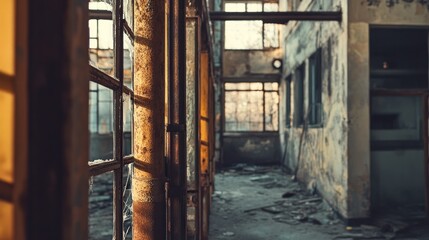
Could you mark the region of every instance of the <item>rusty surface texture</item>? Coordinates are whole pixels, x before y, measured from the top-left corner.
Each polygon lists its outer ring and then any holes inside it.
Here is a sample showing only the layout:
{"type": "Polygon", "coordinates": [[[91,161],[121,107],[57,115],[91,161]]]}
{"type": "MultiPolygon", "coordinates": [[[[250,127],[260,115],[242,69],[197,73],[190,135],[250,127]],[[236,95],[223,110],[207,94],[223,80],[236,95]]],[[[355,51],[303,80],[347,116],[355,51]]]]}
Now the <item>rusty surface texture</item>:
{"type": "MultiPolygon", "coordinates": [[[[186,65],[181,63],[186,61],[185,36],[185,12],[186,0],[177,1],[171,0],[170,3],[170,39],[171,43],[170,52],[170,105],[169,124],[178,124],[183,127],[186,122],[186,118],[185,105],[186,101],[185,97],[186,85],[185,79],[186,75],[186,65]]],[[[170,209],[170,220],[169,220],[171,239],[186,239],[186,138],[185,131],[170,132],[170,154],[169,169],[170,187],[169,198],[171,206],[170,209]]]]}
{"type": "Polygon", "coordinates": [[[164,28],[159,26],[165,26],[165,5],[164,1],[146,0],[136,0],[134,9],[135,19],[135,82],[134,86],[136,102],[135,106],[134,119],[135,124],[134,129],[135,138],[133,147],[135,156],[135,170],[133,178],[133,216],[134,222],[133,237],[137,239],[154,240],[165,238],[165,203],[163,198],[165,177],[164,164],[164,100],[165,88],[164,75],[165,58],[164,53],[164,28]]]}

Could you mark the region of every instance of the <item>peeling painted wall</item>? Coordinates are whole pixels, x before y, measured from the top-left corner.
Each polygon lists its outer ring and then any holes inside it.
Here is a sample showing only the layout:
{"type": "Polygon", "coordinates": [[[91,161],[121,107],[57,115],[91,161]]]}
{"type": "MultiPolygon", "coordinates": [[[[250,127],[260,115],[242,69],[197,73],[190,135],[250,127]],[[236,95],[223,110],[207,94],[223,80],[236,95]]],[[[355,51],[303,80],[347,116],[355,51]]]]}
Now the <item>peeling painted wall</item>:
{"type": "Polygon", "coordinates": [[[293,170],[297,171],[298,180],[308,183],[315,183],[317,190],[329,203],[335,209],[343,216],[347,216],[347,193],[348,189],[347,182],[347,136],[347,21],[347,1],[332,0],[328,1],[303,1],[297,11],[335,11],[339,9],[343,11],[343,22],[290,22],[286,28],[284,69],[285,77],[292,75],[291,116],[292,114],[291,128],[286,128],[285,111],[285,81],[282,82],[281,117],[280,137],[284,164],[293,170]],[[294,76],[295,69],[305,63],[304,96],[304,116],[308,115],[308,97],[309,71],[308,58],[321,47],[322,61],[322,126],[316,127],[294,126],[294,85],[297,80],[294,76]]]}
{"type": "Polygon", "coordinates": [[[348,168],[349,174],[348,181],[349,195],[347,216],[350,218],[364,218],[370,216],[370,128],[369,124],[370,120],[369,105],[369,73],[370,69],[369,65],[370,59],[369,54],[369,30],[371,26],[384,26],[429,27],[429,1],[409,0],[394,1],[366,0],[354,1],[349,1],[348,52],[348,121],[348,168]]]}
{"type": "MultiPolygon", "coordinates": [[[[295,69],[303,63],[306,63],[306,70],[308,74],[308,58],[315,52],[318,47],[322,47],[322,82],[323,124],[321,128],[306,128],[293,126],[293,118],[291,128],[286,128],[285,109],[285,81],[281,82],[280,133],[281,150],[284,164],[293,169],[298,169],[297,174],[298,179],[305,182],[315,182],[317,189],[323,196],[343,217],[351,219],[370,217],[370,164],[369,63],[369,29],[373,26],[429,27],[429,1],[404,0],[355,0],[343,1],[339,0],[321,1],[303,0],[297,11],[331,11],[339,9],[343,10],[343,20],[340,24],[333,22],[290,22],[286,28],[285,49],[284,77],[294,73],[295,69]]],[[[307,73],[303,86],[307,92],[308,80],[307,73]]],[[[308,106],[308,91],[304,98],[304,106],[308,106]]],[[[291,111],[294,115],[293,92],[291,111]]]]}

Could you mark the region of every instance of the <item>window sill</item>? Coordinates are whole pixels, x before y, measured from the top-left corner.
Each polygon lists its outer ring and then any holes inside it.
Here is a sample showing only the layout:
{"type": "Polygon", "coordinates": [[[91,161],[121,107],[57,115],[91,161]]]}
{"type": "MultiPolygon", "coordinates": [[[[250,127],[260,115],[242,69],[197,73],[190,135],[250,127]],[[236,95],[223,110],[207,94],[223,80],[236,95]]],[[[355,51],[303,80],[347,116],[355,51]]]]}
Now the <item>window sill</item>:
{"type": "Polygon", "coordinates": [[[309,123],[308,128],[323,128],[324,127],[322,123],[318,123],[316,124],[310,124],[309,123]]]}

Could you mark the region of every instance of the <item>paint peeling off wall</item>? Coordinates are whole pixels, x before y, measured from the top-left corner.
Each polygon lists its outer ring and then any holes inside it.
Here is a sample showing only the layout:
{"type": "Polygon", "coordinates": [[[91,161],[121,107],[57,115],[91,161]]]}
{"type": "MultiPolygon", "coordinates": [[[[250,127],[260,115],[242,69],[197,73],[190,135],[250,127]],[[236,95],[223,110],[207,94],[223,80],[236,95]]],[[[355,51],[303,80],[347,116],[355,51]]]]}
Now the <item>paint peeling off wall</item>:
{"type": "MultiPolygon", "coordinates": [[[[290,128],[285,127],[286,123],[285,114],[281,114],[280,122],[283,126],[280,135],[284,158],[284,164],[296,172],[299,180],[307,183],[314,182],[317,190],[337,212],[346,217],[347,213],[347,177],[347,136],[347,21],[347,1],[332,0],[328,1],[322,1],[302,2],[308,4],[307,11],[336,11],[341,8],[343,12],[343,22],[306,22],[292,23],[287,32],[289,32],[285,39],[286,52],[285,61],[285,77],[292,76],[292,89],[296,83],[295,72],[296,68],[304,64],[305,74],[304,85],[304,120],[308,114],[309,96],[308,92],[309,80],[309,57],[321,48],[322,60],[322,124],[314,126],[298,126],[294,125],[294,101],[296,92],[292,90],[291,107],[292,119],[290,128]]],[[[282,83],[282,112],[285,113],[285,92],[286,84],[282,83]]]]}

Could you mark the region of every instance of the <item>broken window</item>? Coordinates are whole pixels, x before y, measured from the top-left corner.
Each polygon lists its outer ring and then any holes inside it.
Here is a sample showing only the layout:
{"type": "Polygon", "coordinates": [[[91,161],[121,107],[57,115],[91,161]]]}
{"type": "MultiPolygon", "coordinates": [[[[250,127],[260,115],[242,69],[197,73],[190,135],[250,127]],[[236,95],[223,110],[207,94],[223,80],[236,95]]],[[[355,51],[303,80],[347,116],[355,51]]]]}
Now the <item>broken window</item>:
{"type": "Polygon", "coordinates": [[[296,71],[294,82],[294,119],[294,123],[296,126],[300,126],[304,124],[304,90],[305,70],[305,66],[303,63],[296,71]]]}
{"type": "Polygon", "coordinates": [[[132,201],[131,184],[133,165],[132,145],[133,137],[133,63],[134,59],[133,50],[134,34],[132,30],[133,22],[133,0],[123,0],[123,6],[118,3],[122,1],[102,0],[89,0],[89,51],[91,71],[89,85],[89,121],[90,143],[89,170],[90,174],[89,211],[89,239],[132,239],[132,201]]]}
{"type": "Polygon", "coordinates": [[[310,125],[317,125],[322,123],[322,83],[321,60],[321,53],[320,49],[310,57],[309,62],[309,100],[308,104],[309,104],[308,108],[309,122],[310,125]]]}
{"type": "MultiPolygon", "coordinates": [[[[225,49],[246,50],[258,50],[272,48],[279,48],[279,31],[276,24],[265,24],[261,21],[225,21],[225,49]]],[[[225,12],[271,12],[278,11],[278,3],[269,3],[261,1],[242,1],[238,2],[225,2],[225,12]]]]}
{"type": "Polygon", "coordinates": [[[238,83],[225,83],[225,131],[235,132],[236,131],[278,131],[278,104],[279,100],[278,93],[278,82],[240,82],[238,83]]]}

